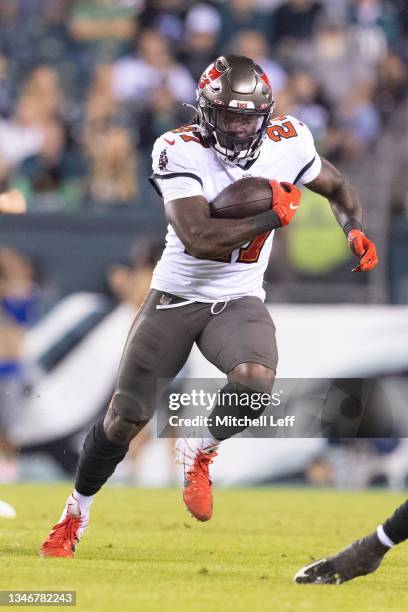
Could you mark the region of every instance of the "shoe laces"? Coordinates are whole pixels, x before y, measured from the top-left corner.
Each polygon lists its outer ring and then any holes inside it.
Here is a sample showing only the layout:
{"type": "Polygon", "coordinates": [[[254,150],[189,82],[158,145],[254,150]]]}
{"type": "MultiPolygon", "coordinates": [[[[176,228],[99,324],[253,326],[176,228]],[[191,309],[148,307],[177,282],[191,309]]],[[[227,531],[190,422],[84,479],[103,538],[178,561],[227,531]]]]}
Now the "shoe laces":
{"type": "Polygon", "coordinates": [[[201,443],[197,448],[195,439],[191,445],[189,439],[178,440],[173,450],[175,457],[175,463],[179,464],[184,466],[184,472],[190,471],[193,467],[198,455],[201,453],[214,457],[213,453],[217,451],[218,447],[216,443],[210,446],[206,446],[203,439],[201,439],[201,443]],[[182,442],[181,446],[177,445],[181,440],[182,442]]]}
{"type": "Polygon", "coordinates": [[[209,466],[217,455],[218,454],[214,451],[208,453],[198,452],[195,459],[193,466],[186,474],[187,479],[191,482],[198,485],[198,486],[211,484],[212,482],[209,476],[209,466]]]}
{"type": "Polygon", "coordinates": [[[49,540],[52,540],[56,545],[67,540],[71,542],[75,540],[76,543],[78,540],[77,531],[80,526],[81,522],[81,516],[75,517],[77,516],[68,515],[63,521],[53,526],[52,531],[49,537],[49,540]]]}

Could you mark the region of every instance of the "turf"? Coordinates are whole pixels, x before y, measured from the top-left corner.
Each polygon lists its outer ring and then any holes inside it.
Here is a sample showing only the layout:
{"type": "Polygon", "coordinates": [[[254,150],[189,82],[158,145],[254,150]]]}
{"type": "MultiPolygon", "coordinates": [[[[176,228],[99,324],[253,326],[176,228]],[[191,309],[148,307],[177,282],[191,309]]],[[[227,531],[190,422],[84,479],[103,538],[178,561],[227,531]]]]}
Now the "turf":
{"type": "Polygon", "coordinates": [[[403,495],[384,491],[346,492],[275,488],[216,490],[215,515],[209,523],[201,524],[193,520],[184,509],[178,489],[156,490],[107,487],[99,493],[92,509],[91,523],[74,559],[39,559],[38,546],[58,517],[70,485],[30,485],[0,486],[0,498],[12,504],[17,510],[17,519],[0,519],[0,590],[45,590],[68,589],[77,591],[77,609],[89,611],[200,611],[223,612],[247,610],[267,611],[296,610],[369,610],[408,610],[407,575],[408,545],[391,552],[376,574],[339,586],[302,586],[291,583],[296,570],[311,559],[336,550],[377,525],[404,499],[403,495]]]}

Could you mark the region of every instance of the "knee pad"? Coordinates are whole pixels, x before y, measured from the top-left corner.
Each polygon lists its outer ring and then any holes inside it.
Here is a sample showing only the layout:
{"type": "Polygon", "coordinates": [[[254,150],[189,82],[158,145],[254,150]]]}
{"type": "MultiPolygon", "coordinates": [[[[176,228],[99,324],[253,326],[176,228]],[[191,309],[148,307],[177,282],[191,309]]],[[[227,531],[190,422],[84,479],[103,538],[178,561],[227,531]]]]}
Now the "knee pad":
{"type": "Polygon", "coordinates": [[[131,393],[118,390],[114,392],[111,404],[114,414],[119,417],[134,424],[145,424],[151,419],[155,411],[156,405],[156,398],[148,397],[147,395],[143,396],[141,394],[133,392],[131,393]]]}

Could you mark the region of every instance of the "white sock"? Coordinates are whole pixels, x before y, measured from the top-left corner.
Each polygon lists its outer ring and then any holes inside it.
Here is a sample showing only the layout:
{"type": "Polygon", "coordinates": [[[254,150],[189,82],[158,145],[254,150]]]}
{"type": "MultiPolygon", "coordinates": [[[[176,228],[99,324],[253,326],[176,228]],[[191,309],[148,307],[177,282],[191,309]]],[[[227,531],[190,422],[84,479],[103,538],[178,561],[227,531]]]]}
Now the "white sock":
{"type": "Polygon", "coordinates": [[[212,436],[208,437],[207,437],[200,439],[202,440],[202,444],[200,450],[202,450],[202,452],[210,452],[218,447],[220,443],[220,441],[216,439],[212,436]]]}
{"type": "Polygon", "coordinates": [[[385,546],[391,548],[396,545],[395,544],[386,534],[383,528],[383,524],[377,527],[377,536],[381,543],[385,546]]]}
{"type": "Polygon", "coordinates": [[[81,513],[81,514],[86,513],[88,512],[89,508],[89,507],[93,501],[94,497],[94,495],[90,496],[85,496],[79,493],[74,489],[72,496],[77,502],[79,506],[81,513]]]}
{"type": "Polygon", "coordinates": [[[218,449],[219,441],[212,437],[182,438],[178,439],[175,445],[175,449],[178,462],[183,464],[186,467],[191,467],[195,460],[197,452],[200,451],[204,453],[208,453],[218,449]]]}

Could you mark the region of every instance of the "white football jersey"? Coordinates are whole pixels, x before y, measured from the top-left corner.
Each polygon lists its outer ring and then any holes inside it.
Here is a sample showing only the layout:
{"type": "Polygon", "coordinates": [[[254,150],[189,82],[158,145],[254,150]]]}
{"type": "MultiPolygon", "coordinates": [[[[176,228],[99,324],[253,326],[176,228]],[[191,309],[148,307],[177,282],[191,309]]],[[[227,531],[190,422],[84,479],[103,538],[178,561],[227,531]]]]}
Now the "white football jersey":
{"type": "MultiPolygon", "coordinates": [[[[321,169],[321,161],[315,149],[313,138],[308,128],[301,121],[289,116],[274,118],[269,126],[258,157],[247,170],[235,164],[223,162],[212,149],[201,142],[198,125],[186,126],[166,133],[157,139],[152,152],[154,184],[163,197],[164,204],[171,200],[200,195],[205,197],[209,202],[228,185],[244,177],[261,177],[294,183],[309,183],[317,177],[321,169]]],[[[196,258],[188,254],[171,225],[169,224],[166,239],[166,245],[161,258],[154,270],[151,287],[189,299],[204,302],[215,302],[247,296],[257,296],[264,301],[263,276],[269,260],[274,232],[267,232],[236,250],[224,261],[196,258]]]]}

